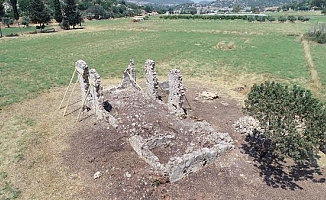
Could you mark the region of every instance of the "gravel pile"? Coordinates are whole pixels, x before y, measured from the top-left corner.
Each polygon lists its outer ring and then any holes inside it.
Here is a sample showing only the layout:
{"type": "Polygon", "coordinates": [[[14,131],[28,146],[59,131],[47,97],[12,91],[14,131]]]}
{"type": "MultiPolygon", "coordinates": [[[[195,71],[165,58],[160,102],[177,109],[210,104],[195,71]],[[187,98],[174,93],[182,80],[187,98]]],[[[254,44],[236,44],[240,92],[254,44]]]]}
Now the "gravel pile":
{"type": "Polygon", "coordinates": [[[239,132],[242,134],[253,135],[253,133],[262,132],[262,130],[259,124],[259,121],[250,116],[243,116],[245,117],[240,117],[233,125],[233,126],[235,129],[235,131],[239,132]]]}

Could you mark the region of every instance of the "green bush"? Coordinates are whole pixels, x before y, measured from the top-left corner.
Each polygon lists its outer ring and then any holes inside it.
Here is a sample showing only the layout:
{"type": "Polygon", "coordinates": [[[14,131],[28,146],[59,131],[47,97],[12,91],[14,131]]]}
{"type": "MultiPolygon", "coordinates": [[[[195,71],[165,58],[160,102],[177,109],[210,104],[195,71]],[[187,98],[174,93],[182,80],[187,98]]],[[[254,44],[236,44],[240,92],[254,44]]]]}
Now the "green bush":
{"type": "Polygon", "coordinates": [[[279,22],[283,23],[287,21],[287,18],[283,16],[279,16],[278,19],[279,22]]]}
{"type": "Polygon", "coordinates": [[[326,25],[324,22],[323,24],[319,24],[314,26],[311,31],[308,32],[304,34],[305,39],[312,41],[314,41],[321,44],[326,44],[326,25]]]}
{"type": "Polygon", "coordinates": [[[296,17],[291,15],[290,17],[289,15],[287,19],[291,22],[293,23],[298,19],[296,17]]]}
{"type": "Polygon", "coordinates": [[[28,27],[30,22],[30,18],[28,16],[24,16],[22,19],[22,25],[27,26],[28,27]]]}
{"type": "Polygon", "coordinates": [[[253,117],[259,120],[263,133],[263,143],[258,143],[265,145],[262,147],[257,147],[257,149],[262,149],[261,155],[268,155],[275,159],[291,158],[298,163],[302,163],[315,155],[319,148],[325,144],[326,128],[326,113],[324,105],[320,101],[313,97],[312,93],[308,90],[296,86],[290,87],[273,82],[266,82],[260,85],[255,84],[252,88],[245,103],[244,111],[253,117]]]}

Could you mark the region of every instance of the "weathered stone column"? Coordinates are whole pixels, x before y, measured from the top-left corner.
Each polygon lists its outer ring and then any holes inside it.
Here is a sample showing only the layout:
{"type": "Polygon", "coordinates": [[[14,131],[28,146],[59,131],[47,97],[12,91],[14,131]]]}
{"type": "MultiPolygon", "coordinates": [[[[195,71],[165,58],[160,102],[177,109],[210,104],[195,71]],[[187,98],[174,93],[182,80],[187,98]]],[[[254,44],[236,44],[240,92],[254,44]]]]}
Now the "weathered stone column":
{"type": "Polygon", "coordinates": [[[155,99],[159,98],[158,89],[158,80],[157,75],[155,69],[155,62],[152,60],[146,60],[145,64],[145,68],[146,84],[146,89],[149,96],[155,99]]]}
{"type": "MultiPolygon", "coordinates": [[[[88,97],[87,98],[87,92],[89,88],[89,70],[87,65],[85,61],[81,60],[78,60],[75,65],[76,69],[78,73],[78,80],[80,84],[82,96],[82,100],[84,100],[86,97],[86,102],[88,97]]],[[[87,106],[89,106],[88,104],[87,106]]]]}
{"type": "Polygon", "coordinates": [[[130,62],[127,68],[124,72],[123,76],[123,80],[121,86],[123,88],[124,88],[130,85],[131,83],[134,87],[135,86],[136,78],[136,73],[135,69],[134,62],[133,60],[130,60],[130,62]],[[131,77],[133,80],[130,79],[130,75],[131,77]]]}
{"type": "Polygon", "coordinates": [[[172,110],[178,115],[184,115],[185,113],[183,106],[185,95],[185,91],[182,82],[182,77],[181,72],[177,69],[172,69],[169,74],[168,76],[169,82],[169,91],[168,104],[171,110],[172,110]]]}
{"type": "Polygon", "coordinates": [[[91,86],[90,92],[93,104],[93,106],[92,106],[96,114],[98,119],[103,119],[105,114],[105,111],[103,106],[104,100],[103,92],[103,88],[101,84],[100,76],[99,75],[96,71],[95,69],[90,69],[89,72],[89,81],[91,85],[90,88],[91,86]]]}

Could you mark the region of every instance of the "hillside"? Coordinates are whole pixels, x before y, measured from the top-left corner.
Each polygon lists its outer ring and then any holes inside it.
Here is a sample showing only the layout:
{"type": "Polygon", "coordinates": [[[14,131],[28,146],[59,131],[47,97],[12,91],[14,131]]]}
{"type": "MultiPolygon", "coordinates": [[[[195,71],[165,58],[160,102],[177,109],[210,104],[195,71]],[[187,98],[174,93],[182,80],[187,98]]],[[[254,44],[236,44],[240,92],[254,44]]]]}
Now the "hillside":
{"type": "Polygon", "coordinates": [[[129,0],[129,2],[144,4],[148,3],[148,4],[165,5],[175,5],[189,3],[194,2],[190,0],[129,0]]]}

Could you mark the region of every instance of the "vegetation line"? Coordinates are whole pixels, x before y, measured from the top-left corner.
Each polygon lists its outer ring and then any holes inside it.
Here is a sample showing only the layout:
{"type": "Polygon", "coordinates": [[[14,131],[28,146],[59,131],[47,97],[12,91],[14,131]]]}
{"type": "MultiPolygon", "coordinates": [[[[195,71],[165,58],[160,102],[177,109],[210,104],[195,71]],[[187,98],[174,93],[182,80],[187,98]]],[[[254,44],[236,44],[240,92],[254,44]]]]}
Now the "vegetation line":
{"type": "Polygon", "coordinates": [[[318,73],[314,65],[312,57],[310,51],[310,46],[308,41],[303,38],[303,36],[300,36],[301,43],[304,49],[305,58],[308,65],[311,77],[311,87],[314,92],[320,92],[322,87],[322,84],[318,75],[318,73]]]}

